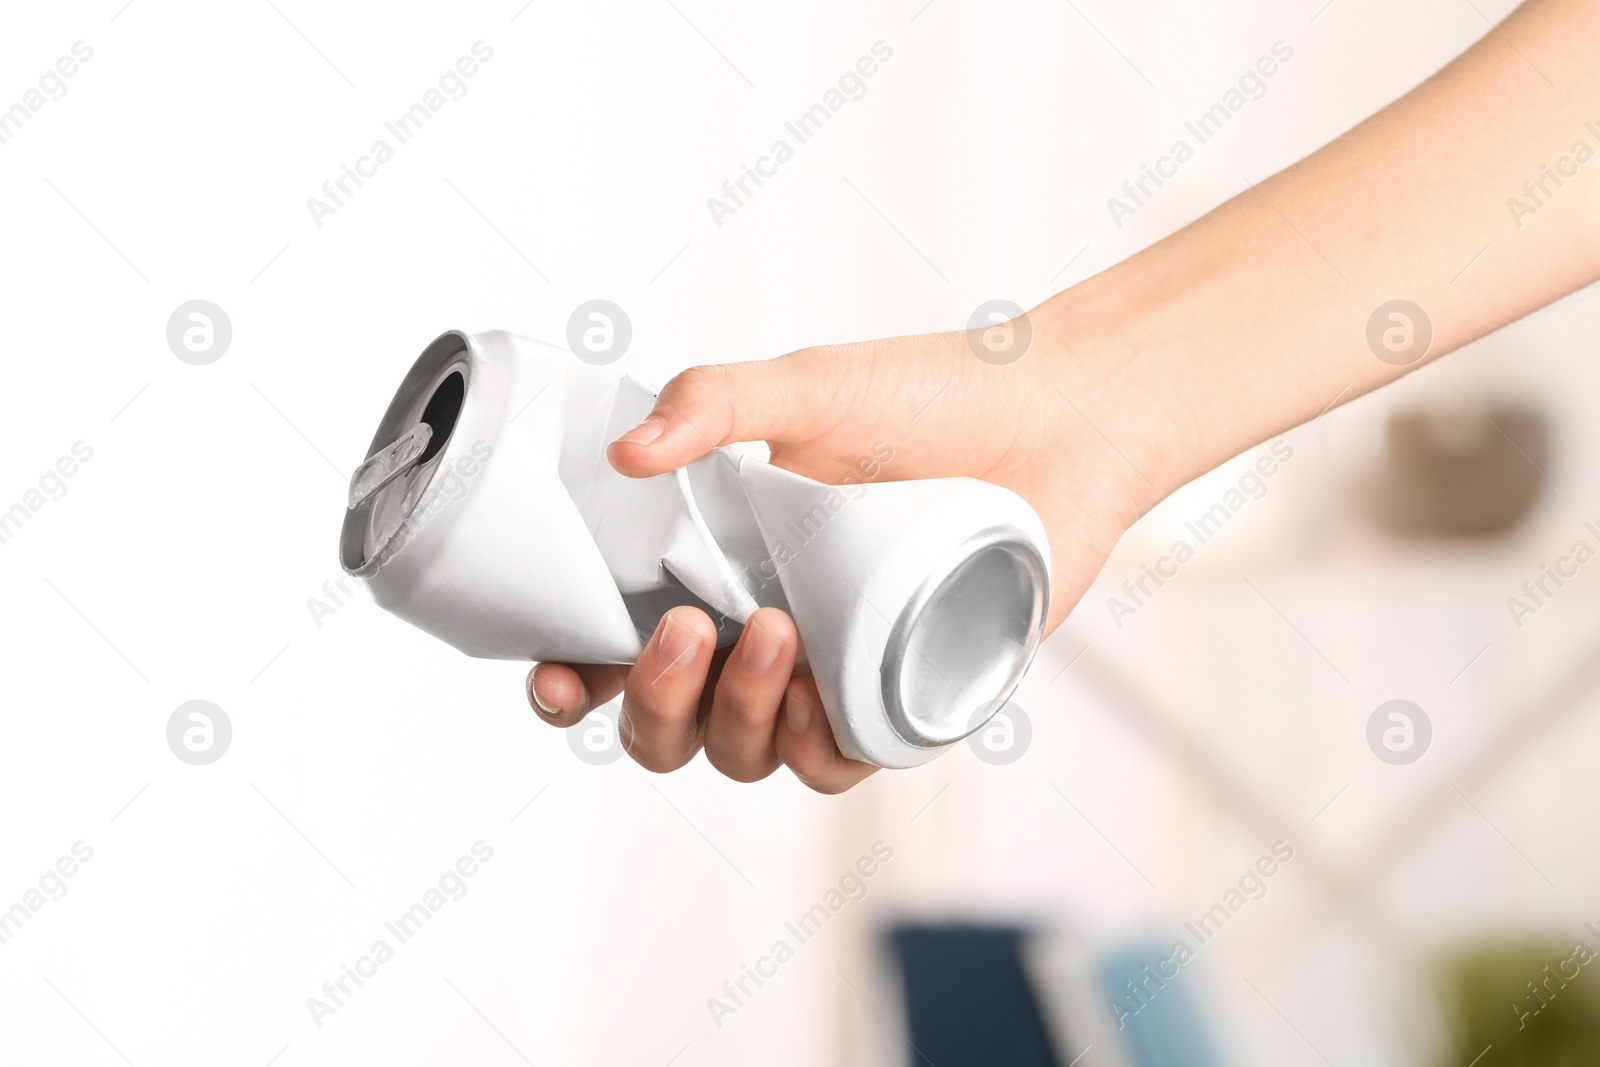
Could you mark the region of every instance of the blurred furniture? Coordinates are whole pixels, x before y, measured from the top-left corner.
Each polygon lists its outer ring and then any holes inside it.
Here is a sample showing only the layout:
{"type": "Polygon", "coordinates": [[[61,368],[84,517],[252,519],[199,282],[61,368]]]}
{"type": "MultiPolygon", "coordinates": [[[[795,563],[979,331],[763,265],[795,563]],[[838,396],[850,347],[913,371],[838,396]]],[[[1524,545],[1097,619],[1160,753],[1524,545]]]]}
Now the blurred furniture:
{"type": "Polygon", "coordinates": [[[1434,981],[1445,1012],[1451,1049],[1439,1064],[1465,1064],[1481,1056],[1479,1067],[1557,1067],[1600,1063],[1600,978],[1594,974],[1600,963],[1592,954],[1584,964],[1572,944],[1560,942],[1484,942],[1465,947],[1438,960],[1434,981]]]}
{"type": "Polygon", "coordinates": [[[1411,408],[1392,412],[1384,429],[1385,441],[1379,464],[1357,481],[1356,494],[1360,506],[1376,523],[1390,531],[1415,535],[1492,535],[1509,529],[1529,511],[1547,480],[1543,472],[1549,463],[1549,425],[1545,414],[1531,407],[1495,405],[1487,410],[1411,408]]]}
{"type": "Polygon", "coordinates": [[[1189,987],[1198,979],[1180,970],[1176,976],[1156,983],[1146,973],[1157,971],[1157,962],[1169,954],[1161,945],[1148,944],[1116,952],[1103,961],[1098,971],[1104,998],[1121,1002],[1131,1014],[1122,1017],[1120,1032],[1130,1067],[1218,1067],[1219,1062],[1189,987]]]}
{"type": "Polygon", "coordinates": [[[892,930],[888,939],[901,965],[913,1063],[920,1067],[1062,1067],[1021,955],[1026,932],[1016,927],[903,925],[892,930]]]}

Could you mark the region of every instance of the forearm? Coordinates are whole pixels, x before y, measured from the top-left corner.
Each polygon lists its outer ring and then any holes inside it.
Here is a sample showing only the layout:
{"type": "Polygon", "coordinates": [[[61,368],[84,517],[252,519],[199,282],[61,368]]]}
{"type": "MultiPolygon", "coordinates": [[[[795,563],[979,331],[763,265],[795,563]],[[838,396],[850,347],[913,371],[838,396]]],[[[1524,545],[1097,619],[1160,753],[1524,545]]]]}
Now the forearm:
{"type": "MultiPolygon", "coordinates": [[[[1533,0],[1499,31],[1408,97],[1295,167],[1251,189],[1196,224],[1033,310],[1030,333],[964,331],[808,349],[777,359],[691,369],[668,382],[648,419],[613,442],[607,454],[615,470],[632,477],[660,477],[735,441],[765,441],[775,465],[833,485],[861,479],[981,478],[1016,492],[1034,508],[1049,535],[1051,602],[1047,628],[1057,626],[1091,585],[1129,522],[1182,484],[1250,446],[1405,373],[1406,353],[1375,356],[1366,339],[1375,308],[1405,299],[1423,307],[1434,328],[1427,356],[1438,356],[1600,276],[1600,81],[1589,53],[1600,40],[1600,0],[1533,0]],[[1514,218],[1506,201],[1515,195],[1531,202],[1528,214],[1514,218]],[[1566,161],[1559,187],[1541,169],[1566,161]],[[891,456],[867,475],[862,456],[891,456]],[[1581,166],[1572,162],[1578,140],[1589,145],[1581,166]]],[[[754,781],[782,762],[819,791],[847,789],[874,769],[839,753],[812,681],[790,678],[799,632],[779,611],[747,625],[726,661],[714,662],[715,627],[697,608],[679,607],[662,623],[634,670],[540,664],[529,695],[547,721],[568,726],[626,685],[621,733],[633,758],[655,771],[683,765],[702,744],[715,767],[739,781],[754,781]]]]}
{"type": "Polygon", "coordinates": [[[1591,53],[1600,41],[1600,5],[1590,0],[1532,0],[1465,55],[1406,97],[1299,164],[1255,186],[1185,230],[1051,300],[1033,313],[1047,332],[1065,340],[1061,376],[1137,462],[1152,484],[1153,500],[1250,446],[1379,386],[1600,277],[1600,70],[1591,53]],[[1424,309],[1434,334],[1425,356],[1404,367],[1377,357],[1367,341],[1374,309],[1397,298],[1424,309]]]}

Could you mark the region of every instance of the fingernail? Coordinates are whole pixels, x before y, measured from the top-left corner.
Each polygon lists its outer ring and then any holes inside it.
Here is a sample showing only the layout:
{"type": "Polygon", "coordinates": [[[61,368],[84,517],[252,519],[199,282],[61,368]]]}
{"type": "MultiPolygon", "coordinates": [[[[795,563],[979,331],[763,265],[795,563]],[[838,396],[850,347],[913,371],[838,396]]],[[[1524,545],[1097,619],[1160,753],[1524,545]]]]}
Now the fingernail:
{"type": "Polygon", "coordinates": [[[748,673],[760,675],[764,673],[772,667],[782,648],[782,643],[779,638],[764,629],[753,618],[746,627],[741,644],[740,660],[742,668],[748,673]]]}
{"type": "Polygon", "coordinates": [[[658,416],[651,415],[641,423],[618,438],[616,443],[627,443],[646,446],[660,438],[666,428],[666,421],[658,416]]]}
{"type": "Polygon", "coordinates": [[[811,720],[812,710],[806,702],[797,698],[791,693],[786,700],[786,721],[790,730],[794,733],[799,734],[805,733],[811,720]]]}
{"type": "MultiPolygon", "coordinates": [[[[529,694],[537,709],[545,715],[551,717],[555,717],[563,714],[563,709],[554,706],[538,693],[538,680],[540,668],[536,667],[533,673],[533,678],[529,685],[529,694]]],[[[586,689],[580,683],[580,700],[576,710],[582,710],[586,708],[588,703],[588,695],[586,689]]]]}
{"type": "Polygon", "coordinates": [[[701,637],[687,627],[676,622],[670,612],[663,617],[657,640],[656,653],[659,661],[669,668],[680,665],[693,658],[698,651],[701,644],[701,637]]]}

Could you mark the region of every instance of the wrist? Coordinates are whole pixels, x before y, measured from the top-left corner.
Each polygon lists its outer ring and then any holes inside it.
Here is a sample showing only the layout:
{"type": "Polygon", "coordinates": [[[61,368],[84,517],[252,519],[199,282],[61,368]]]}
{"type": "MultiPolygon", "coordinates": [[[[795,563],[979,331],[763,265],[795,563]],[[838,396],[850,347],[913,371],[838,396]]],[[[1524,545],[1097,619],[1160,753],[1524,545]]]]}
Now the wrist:
{"type": "Polygon", "coordinates": [[[1028,314],[1042,341],[1042,372],[1049,380],[1041,386],[1061,407],[1062,447],[1101,457],[1107,470],[1118,474],[1125,487],[1123,512],[1129,524],[1210,465],[1202,466],[1209,451],[1203,428],[1179,395],[1181,386],[1170,374],[1171,365],[1184,357],[1174,347],[1154,336],[1136,333],[1139,315],[1121,307],[1113,286],[1097,286],[1094,279],[1055,296],[1028,314]]]}
{"type": "Polygon", "coordinates": [[[1062,388],[1142,470],[1144,509],[1235,455],[1372,388],[1396,372],[1367,351],[1363,326],[1372,306],[1363,294],[1342,283],[1260,197],[1241,198],[1112,268],[1053,297],[1031,313],[1056,353],[1052,370],[1063,382],[1062,388]]]}

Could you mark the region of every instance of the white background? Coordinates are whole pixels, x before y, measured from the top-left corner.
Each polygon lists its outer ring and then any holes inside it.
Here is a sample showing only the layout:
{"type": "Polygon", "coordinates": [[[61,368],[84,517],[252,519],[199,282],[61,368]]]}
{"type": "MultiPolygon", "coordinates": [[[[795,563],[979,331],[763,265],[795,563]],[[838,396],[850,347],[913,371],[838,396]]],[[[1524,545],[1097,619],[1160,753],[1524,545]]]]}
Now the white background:
{"type": "MultiPolygon", "coordinates": [[[[1415,798],[1443,790],[1502,706],[1559,674],[1588,616],[1577,592],[1535,637],[1510,630],[1502,600],[1594,517],[1594,298],[1584,293],[1506,333],[1499,357],[1459,363],[1545,399],[1561,427],[1560,487],[1512,550],[1444,557],[1316,540],[1357,410],[1291,436],[1298,456],[1217,554],[1126,629],[1107,626],[1103,598],[1229,479],[1197,486],[1120,551],[1103,586],[1050,642],[1018,700],[1032,715],[1034,747],[1012,767],[987,767],[962,749],[920,770],[880,775],[841,800],[812,796],[783,772],[754,787],[722,781],[702,762],[662,779],[624,762],[592,768],[525,709],[518,665],[471,661],[356,598],[317,624],[307,606],[339,572],[334,550],[346,482],[404,368],[444,328],[506,328],[559,344],[571,309],[599,296],[625,307],[635,330],[628,366],[660,380],[693,363],[767,357],[810,344],[956,327],[995,296],[1028,306],[1128,255],[1315,148],[1431,74],[1511,7],[1453,0],[1256,3],[867,3],[343,4],[113,0],[0,13],[0,108],[11,104],[80,39],[95,54],[0,152],[7,349],[0,510],[12,506],[79,440],[94,454],[0,551],[5,691],[0,721],[0,909],[12,905],[79,839],[95,854],[0,952],[0,1062],[38,1064],[821,1063],[877,1046],[904,1057],[871,947],[874,924],[894,913],[1038,918],[1090,945],[1166,929],[1203,910],[1287,827],[1339,869],[1415,798]],[[720,1029],[705,1005],[878,839],[896,851],[870,888],[720,1029]],[[1295,56],[1149,206],[1119,230],[1104,203],[1280,39],[1295,56]],[[320,1028],[305,1005],[479,839],[495,849],[468,889],[320,1028]],[[1264,800],[1254,822],[1222,802],[1204,774],[1066,665],[1087,643],[1104,671],[1158,697],[1264,800]],[[704,204],[881,39],[894,56],[796,157],[719,228],[704,204]],[[338,212],[315,225],[306,205],[480,39],[494,58],[338,212]],[[1368,710],[1395,695],[1438,707],[1439,757],[1409,770],[1378,765],[1361,739],[1368,710]],[[167,716],[195,697],[225,708],[235,736],[219,763],[186,766],[165,745],[167,716]],[[217,363],[191,367],[166,347],[167,316],[195,297],[225,308],[234,340],[217,363]],[[1344,685],[1236,581],[1240,557],[1348,676],[1344,685]],[[1494,648],[1470,683],[1447,682],[1486,640],[1494,648]],[[1308,819],[1344,782],[1350,791],[1314,825],[1308,819]]],[[[1593,811],[1579,744],[1569,734],[1469,808],[1449,808],[1394,869],[1369,873],[1390,923],[1347,929],[1303,863],[1289,866],[1211,961],[1199,993],[1219,1040],[1240,1063],[1399,1062],[1425,1012],[1403,1010],[1408,979],[1374,928],[1432,936],[1491,922],[1574,929],[1600,873],[1561,836],[1593,811]]]]}

